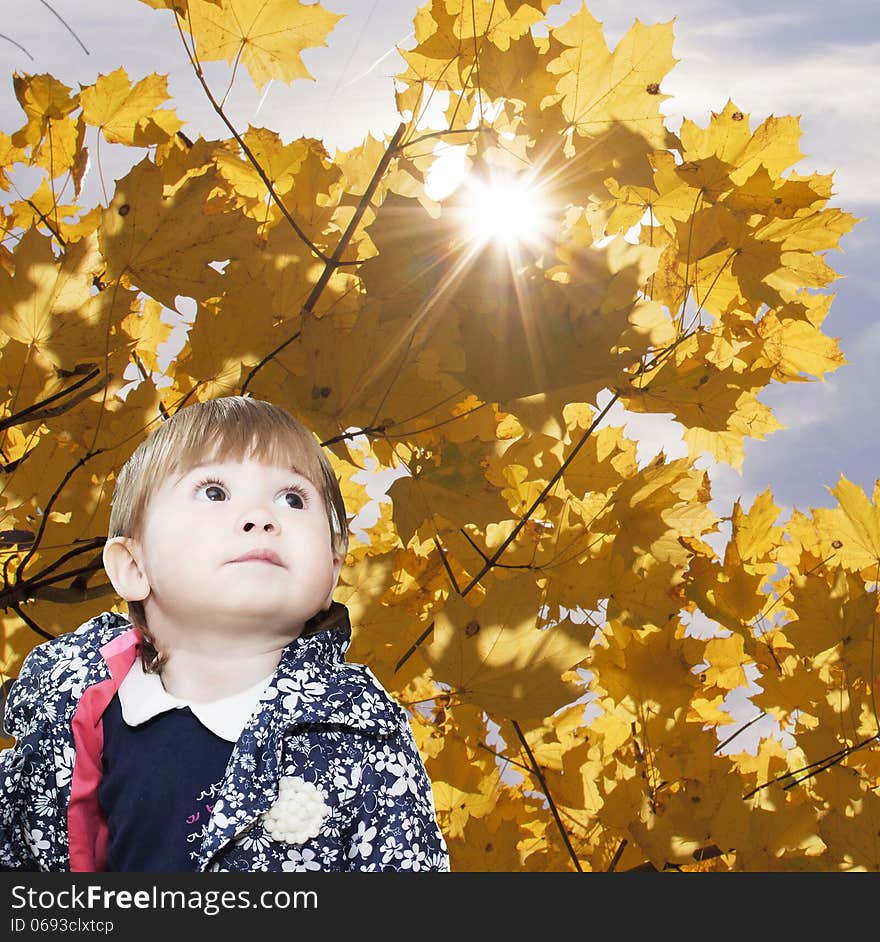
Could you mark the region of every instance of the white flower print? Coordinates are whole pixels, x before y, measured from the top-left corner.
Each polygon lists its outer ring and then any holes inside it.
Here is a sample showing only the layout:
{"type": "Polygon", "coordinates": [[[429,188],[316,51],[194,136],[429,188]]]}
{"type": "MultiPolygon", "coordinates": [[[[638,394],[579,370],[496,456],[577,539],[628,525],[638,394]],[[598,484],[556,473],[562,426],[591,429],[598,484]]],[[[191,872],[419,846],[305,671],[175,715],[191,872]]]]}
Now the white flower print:
{"type": "Polygon", "coordinates": [[[411,846],[404,849],[403,852],[401,864],[402,869],[417,871],[424,869],[424,865],[426,860],[426,851],[420,848],[420,844],[416,843],[411,846]]]}
{"type": "Polygon", "coordinates": [[[340,802],[348,801],[356,795],[359,789],[362,773],[362,769],[359,767],[348,769],[348,775],[343,772],[334,776],[332,780],[333,786],[339,796],[340,802]]]}
{"type": "Polygon", "coordinates": [[[227,815],[224,810],[223,800],[221,799],[214,805],[209,824],[209,828],[213,831],[220,830],[225,830],[233,825],[235,819],[227,815]]]}
{"type": "Polygon", "coordinates": [[[410,757],[404,756],[400,756],[400,761],[398,764],[389,766],[389,770],[398,776],[396,781],[389,790],[391,795],[396,796],[402,795],[409,791],[416,795],[420,794],[416,777],[417,773],[415,764],[410,757]]]}
{"type": "Polygon", "coordinates": [[[46,832],[37,828],[33,828],[26,835],[26,839],[32,853],[36,854],[41,851],[46,851],[50,849],[50,843],[46,836],[46,832]]]}
{"type": "Polygon", "coordinates": [[[309,848],[291,848],[287,854],[287,860],[282,862],[282,870],[287,872],[321,871],[322,865],[313,849],[309,848]]]}
{"type": "Polygon", "coordinates": [[[57,763],[55,772],[56,784],[58,788],[63,788],[70,783],[76,754],[72,743],[65,743],[60,753],[56,752],[56,761],[57,763]]]}
{"type": "Polygon", "coordinates": [[[338,856],[338,852],[336,848],[325,844],[319,847],[319,851],[321,858],[321,862],[323,870],[333,870],[337,861],[338,856]]]}
{"type": "Polygon", "coordinates": [[[62,692],[74,689],[82,685],[88,670],[88,665],[81,654],[71,652],[69,660],[62,657],[50,673],[50,680],[55,690],[62,692]]]}
{"type": "Polygon", "coordinates": [[[291,713],[295,713],[301,702],[306,702],[322,698],[326,692],[326,685],[320,681],[312,678],[310,671],[302,670],[294,673],[292,677],[279,680],[278,689],[285,694],[282,703],[283,708],[291,713]]]}
{"type": "Polygon", "coordinates": [[[47,697],[39,700],[34,709],[34,715],[37,719],[53,721],[57,718],[57,704],[55,700],[47,697]]]}
{"type": "Polygon", "coordinates": [[[34,811],[39,817],[50,815],[56,810],[57,800],[53,795],[40,792],[34,799],[32,805],[34,811]]]}
{"type": "Polygon", "coordinates": [[[254,852],[264,850],[269,847],[271,840],[269,836],[258,828],[253,828],[237,838],[236,843],[246,850],[254,852]]]}
{"type": "Polygon", "coordinates": [[[349,711],[351,716],[369,726],[373,724],[373,719],[379,710],[380,702],[378,697],[370,694],[365,694],[359,702],[354,703],[350,706],[349,711]]]}
{"type": "Polygon", "coordinates": [[[390,748],[386,745],[377,753],[374,761],[374,765],[377,771],[382,772],[386,769],[392,770],[397,768],[396,758],[398,758],[396,754],[392,752],[390,748]]]}
{"type": "Polygon", "coordinates": [[[396,838],[393,834],[388,836],[382,844],[381,848],[382,860],[383,864],[387,863],[397,857],[403,856],[403,846],[396,838]]]}
{"type": "Polygon", "coordinates": [[[359,821],[357,831],[352,840],[352,844],[348,852],[348,858],[354,858],[359,855],[365,859],[369,857],[372,852],[372,844],[377,834],[377,830],[375,826],[367,826],[365,822],[359,821]]]}

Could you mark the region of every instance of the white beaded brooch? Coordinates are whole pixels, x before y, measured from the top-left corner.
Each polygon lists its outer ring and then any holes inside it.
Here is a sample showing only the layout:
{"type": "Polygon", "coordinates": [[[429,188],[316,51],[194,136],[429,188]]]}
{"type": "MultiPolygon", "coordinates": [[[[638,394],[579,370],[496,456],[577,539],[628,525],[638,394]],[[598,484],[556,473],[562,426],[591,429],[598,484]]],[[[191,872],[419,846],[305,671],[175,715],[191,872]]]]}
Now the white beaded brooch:
{"type": "Polygon", "coordinates": [[[300,844],[316,836],[330,811],[317,787],[299,777],[283,777],[279,783],[279,797],[272,807],[262,817],[263,826],[269,836],[276,840],[294,844],[300,844]]]}

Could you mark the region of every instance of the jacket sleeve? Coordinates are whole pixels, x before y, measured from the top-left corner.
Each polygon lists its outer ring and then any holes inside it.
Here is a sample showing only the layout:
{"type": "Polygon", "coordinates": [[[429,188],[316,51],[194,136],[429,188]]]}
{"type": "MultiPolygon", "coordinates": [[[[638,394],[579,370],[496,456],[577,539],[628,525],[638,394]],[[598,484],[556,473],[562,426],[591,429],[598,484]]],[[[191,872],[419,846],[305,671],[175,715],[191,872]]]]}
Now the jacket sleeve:
{"type": "Polygon", "coordinates": [[[396,735],[369,739],[365,751],[359,790],[361,797],[358,812],[353,819],[347,853],[349,870],[392,871],[450,871],[446,842],[436,820],[431,784],[404,714],[396,735]]]}
{"type": "Polygon", "coordinates": [[[39,690],[46,658],[39,645],[26,656],[18,677],[9,689],[4,718],[4,733],[16,740],[12,747],[0,751],[0,871],[36,871],[38,867],[25,839],[23,807],[29,800],[26,783],[31,762],[38,760],[40,731],[34,712],[34,704],[39,701],[39,690]]]}

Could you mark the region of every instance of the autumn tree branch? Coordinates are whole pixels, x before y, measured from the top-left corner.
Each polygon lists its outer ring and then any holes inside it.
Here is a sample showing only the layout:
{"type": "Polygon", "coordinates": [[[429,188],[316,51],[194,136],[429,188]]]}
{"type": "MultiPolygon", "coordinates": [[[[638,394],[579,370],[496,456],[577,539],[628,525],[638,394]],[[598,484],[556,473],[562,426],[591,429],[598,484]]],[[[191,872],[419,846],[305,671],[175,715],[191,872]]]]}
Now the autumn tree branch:
{"type": "MultiPolygon", "coordinates": [[[[325,264],[321,275],[313,287],[301,310],[306,314],[311,314],[320,296],[333,274],[340,266],[342,256],[349,244],[390,162],[397,153],[400,140],[405,130],[405,126],[400,124],[388,145],[371,179],[333,253],[329,258],[322,256],[325,264]]],[[[300,335],[298,331],[265,356],[252,368],[241,387],[240,393],[244,394],[254,376],[260,369],[300,335]]]]}
{"type": "Polygon", "coordinates": [[[527,754],[534,775],[540,784],[541,789],[546,797],[558,829],[562,837],[575,868],[579,872],[583,872],[579,859],[572,845],[567,831],[564,826],[555,803],[552,797],[544,775],[539,766],[517,721],[511,720],[512,724],[523,747],[527,754]]]}
{"type": "Polygon", "coordinates": [[[100,374],[100,369],[89,364],[84,364],[74,369],[74,373],[83,368],[92,367],[90,372],[73,384],[20,411],[0,420],[0,431],[25,423],[51,418],[63,413],[106,386],[111,378],[110,374],[105,375],[99,383],[87,388],[62,405],[50,406],[55,401],[72,394],[90,380],[100,374]]]}
{"type": "Polygon", "coordinates": [[[878,732],[856,744],[839,750],[832,754],[798,769],[789,771],[781,774],[753,789],[743,796],[744,800],[748,799],[758,792],[775,784],[791,779],[783,788],[788,790],[842,762],[847,757],[873,743],[880,741],[880,730],[878,732]]]}
{"type": "MultiPolygon", "coordinates": [[[[271,181],[259,162],[241,135],[226,114],[221,103],[216,100],[205,78],[194,42],[192,48],[187,44],[180,21],[180,14],[175,10],[175,20],[179,34],[197,78],[211,105],[232,135],[261,179],[272,199],[296,234],[313,254],[326,263],[328,258],[309,238],[293,217],[276,191],[271,181]]],[[[189,5],[187,1],[187,16],[189,16],[189,5]]]]}

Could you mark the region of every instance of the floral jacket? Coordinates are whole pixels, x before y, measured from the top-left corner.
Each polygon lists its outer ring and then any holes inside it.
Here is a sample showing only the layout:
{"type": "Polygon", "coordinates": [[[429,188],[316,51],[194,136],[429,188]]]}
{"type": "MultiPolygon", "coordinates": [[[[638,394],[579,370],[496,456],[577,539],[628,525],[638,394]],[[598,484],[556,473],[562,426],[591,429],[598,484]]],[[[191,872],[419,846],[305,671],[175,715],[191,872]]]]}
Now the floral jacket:
{"type": "MultiPolygon", "coordinates": [[[[449,871],[447,848],[435,816],[431,788],[404,709],[394,702],[367,667],[344,661],[351,635],[346,607],[333,603],[334,624],[316,633],[302,636],[288,645],[265,692],[235,745],[203,837],[196,869],[200,871],[449,871]],[[321,826],[316,835],[299,842],[276,824],[281,781],[313,795],[321,826]]],[[[0,870],[99,872],[106,869],[108,827],[97,797],[102,771],[103,713],[139,652],[141,633],[121,613],[103,612],[74,631],[39,645],[26,657],[8,700],[4,727],[16,745],[0,752],[0,870]]]]}

